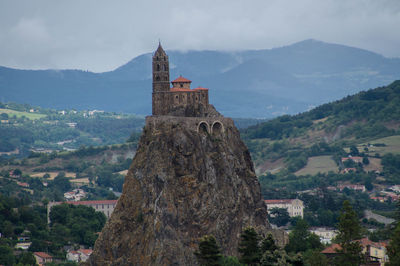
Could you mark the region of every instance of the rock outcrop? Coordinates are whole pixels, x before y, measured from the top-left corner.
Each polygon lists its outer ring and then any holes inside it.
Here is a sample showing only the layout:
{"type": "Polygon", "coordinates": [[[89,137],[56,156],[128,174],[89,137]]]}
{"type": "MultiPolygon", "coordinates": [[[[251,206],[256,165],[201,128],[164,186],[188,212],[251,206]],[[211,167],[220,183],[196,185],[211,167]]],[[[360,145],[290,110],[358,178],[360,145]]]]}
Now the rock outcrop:
{"type": "MultiPolygon", "coordinates": [[[[198,247],[198,239],[205,235],[213,234],[225,255],[237,255],[237,248],[242,228],[253,225],[259,232],[264,234],[271,230],[267,217],[266,207],[261,198],[260,189],[248,149],[240,139],[239,133],[231,119],[222,117],[215,122],[216,118],[195,118],[162,116],[146,118],[146,125],[134,159],[125,180],[123,192],[111,217],[104,228],[95,244],[94,251],[89,260],[89,265],[197,265],[194,252],[198,247]]],[[[284,238],[274,235],[277,240],[282,242],[284,238]]]]}

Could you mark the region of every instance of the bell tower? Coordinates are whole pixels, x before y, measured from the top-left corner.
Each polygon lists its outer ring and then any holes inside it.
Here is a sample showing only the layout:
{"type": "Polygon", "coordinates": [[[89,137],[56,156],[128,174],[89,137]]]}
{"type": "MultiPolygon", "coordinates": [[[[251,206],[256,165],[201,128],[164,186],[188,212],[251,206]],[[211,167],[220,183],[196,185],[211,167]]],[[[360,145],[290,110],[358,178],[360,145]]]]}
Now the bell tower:
{"type": "Polygon", "coordinates": [[[153,93],[170,91],[169,65],[169,60],[167,55],[163,49],[161,45],[161,43],[159,43],[159,45],[152,59],[152,63],[153,83],[153,93]]]}

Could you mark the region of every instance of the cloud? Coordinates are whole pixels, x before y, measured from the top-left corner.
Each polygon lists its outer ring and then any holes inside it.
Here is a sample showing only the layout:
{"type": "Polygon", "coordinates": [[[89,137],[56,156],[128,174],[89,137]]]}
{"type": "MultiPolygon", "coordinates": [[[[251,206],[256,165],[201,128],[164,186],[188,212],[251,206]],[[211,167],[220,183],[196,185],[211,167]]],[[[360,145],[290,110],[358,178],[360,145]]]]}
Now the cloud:
{"type": "Polygon", "coordinates": [[[397,29],[400,24],[400,0],[356,0],[348,1],[326,0],[301,0],[297,1],[283,0],[254,0],[250,1],[206,0],[201,1],[165,0],[134,1],[130,0],[109,1],[105,0],[55,0],[2,0],[0,4],[0,65],[22,68],[77,68],[98,71],[112,70],[136,56],[155,49],[160,38],[165,48],[174,50],[205,49],[232,50],[272,48],[311,38],[358,47],[374,51],[390,57],[400,57],[400,36],[397,29]]]}
{"type": "Polygon", "coordinates": [[[11,33],[22,42],[26,42],[30,44],[42,44],[47,43],[51,40],[44,22],[41,18],[21,18],[17,24],[11,29],[11,33]]]}

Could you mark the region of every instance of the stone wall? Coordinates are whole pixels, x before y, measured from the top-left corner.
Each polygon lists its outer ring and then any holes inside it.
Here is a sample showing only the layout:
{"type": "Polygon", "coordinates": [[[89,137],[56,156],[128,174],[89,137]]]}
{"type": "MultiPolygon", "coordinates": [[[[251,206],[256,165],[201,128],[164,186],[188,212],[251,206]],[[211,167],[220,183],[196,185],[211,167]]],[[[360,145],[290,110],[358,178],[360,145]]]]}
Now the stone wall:
{"type": "Polygon", "coordinates": [[[158,129],[162,127],[166,124],[174,124],[183,126],[189,130],[201,133],[212,135],[228,136],[231,134],[234,127],[234,121],[230,118],[222,117],[190,117],[168,116],[146,116],[146,129],[156,133],[158,129]]]}

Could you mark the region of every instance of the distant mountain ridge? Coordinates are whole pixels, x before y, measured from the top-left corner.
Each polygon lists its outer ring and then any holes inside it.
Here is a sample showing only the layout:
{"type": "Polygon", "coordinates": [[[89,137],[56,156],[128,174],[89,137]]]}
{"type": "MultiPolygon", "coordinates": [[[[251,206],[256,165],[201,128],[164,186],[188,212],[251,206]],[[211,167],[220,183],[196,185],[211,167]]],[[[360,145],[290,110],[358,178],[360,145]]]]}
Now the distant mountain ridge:
{"type": "MultiPolygon", "coordinates": [[[[193,80],[193,86],[201,86],[210,88],[210,102],[225,115],[235,117],[272,117],[283,114],[292,114],[304,111],[310,108],[363,90],[388,84],[400,77],[400,58],[386,58],[378,54],[357,48],[311,40],[307,40],[287,46],[271,49],[230,52],[210,51],[167,51],[170,61],[171,79],[181,75],[193,80]]],[[[0,102],[12,101],[21,102],[52,108],[100,109],[110,111],[144,114],[151,114],[151,53],[138,56],[122,66],[110,72],[96,73],[74,70],[22,70],[0,67],[0,102]]]]}

